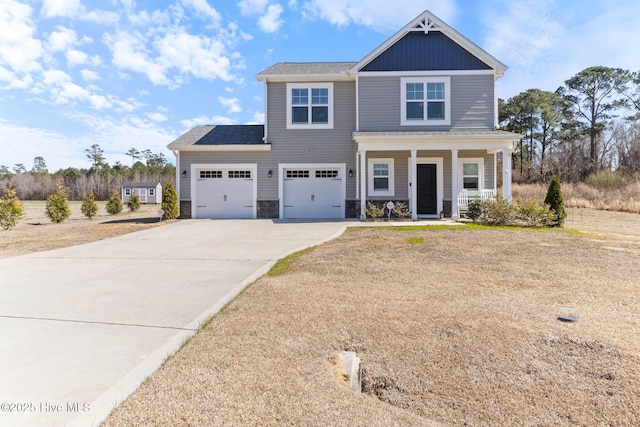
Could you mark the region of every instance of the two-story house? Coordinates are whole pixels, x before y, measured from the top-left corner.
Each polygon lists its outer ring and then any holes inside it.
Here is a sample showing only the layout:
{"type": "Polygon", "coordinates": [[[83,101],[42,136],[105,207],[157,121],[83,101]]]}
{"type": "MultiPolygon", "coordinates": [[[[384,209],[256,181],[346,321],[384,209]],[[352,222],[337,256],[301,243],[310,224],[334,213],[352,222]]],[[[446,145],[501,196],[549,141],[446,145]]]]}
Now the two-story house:
{"type": "Polygon", "coordinates": [[[182,216],[194,218],[364,218],[367,201],[403,201],[409,208],[413,219],[445,215],[458,216],[458,195],[463,191],[472,197],[496,193],[498,154],[503,158],[503,196],[511,197],[511,153],[518,135],[497,130],[498,107],[496,82],[506,70],[506,66],[426,10],[359,62],[277,63],[256,75],[264,83],[265,125],[197,126],[168,145],[177,157],[177,181],[182,216]]]}

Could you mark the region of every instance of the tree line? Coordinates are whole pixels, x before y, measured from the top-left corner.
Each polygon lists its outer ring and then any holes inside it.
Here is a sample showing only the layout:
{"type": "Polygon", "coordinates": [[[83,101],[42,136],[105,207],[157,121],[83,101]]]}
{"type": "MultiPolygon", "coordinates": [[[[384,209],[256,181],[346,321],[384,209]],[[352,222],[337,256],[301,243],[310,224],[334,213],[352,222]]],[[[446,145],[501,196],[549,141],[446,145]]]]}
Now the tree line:
{"type": "Polygon", "coordinates": [[[33,165],[29,170],[24,164],[14,164],[12,168],[0,164],[0,184],[3,189],[10,183],[21,200],[45,200],[59,185],[64,187],[70,200],[83,200],[87,194],[94,193],[96,200],[107,200],[112,193],[119,190],[123,182],[161,182],[164,186],[168,181],[175,185],[175,166],[169,163],[163,153],[154,153],[147,149],[142,151],[132,147],[126,154],[131,157],[131,166],[126,165],[116,162],[112,165],[108,164],[104,155],[104,151],[98,144],[94,144],[89,148],[85,150],[86,156],[91,165],[88,169],[71,167],[59,170],[53,173],[49,172],[44,158],[39,156],[34,158],[33,165]]]}
{"type": "Polygon", "coordinates": [[[597,66],[586,68],[567,80],[554,92],[532,88],[506,100],[499,99],[499,117],[501,129],[519,133],[523,136],[513,153],[514,180],[522,182],[548,181],[554,174],[564,182],[581,182],[591,175],[604,171],[617,173],[622,177],[636,179],[640,178],[640,71],[633,72],[619,68],[597,66]]]}

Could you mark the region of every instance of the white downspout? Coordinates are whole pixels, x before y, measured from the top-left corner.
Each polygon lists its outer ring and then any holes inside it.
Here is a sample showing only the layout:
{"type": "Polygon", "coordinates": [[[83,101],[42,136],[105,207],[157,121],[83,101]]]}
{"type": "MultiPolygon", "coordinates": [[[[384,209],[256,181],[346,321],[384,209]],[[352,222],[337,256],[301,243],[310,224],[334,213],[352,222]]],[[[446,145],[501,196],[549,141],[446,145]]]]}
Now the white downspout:
{"type": "Polygon", "coordinates": [[[268,143],[268,122],[267,118],[268,110],[268,92],[267,77],[264,77],[264,128],[264,132],[263,141],[265,144],[268,143]]]}
{"type": "Polygon", "coordinates": [[[176,189],[178,201],[180,202],[181,184],[180,178],[181,174],[180,167],[180,154],[179,150],[171,149],[172,152],[176,158],[176,189]]]}

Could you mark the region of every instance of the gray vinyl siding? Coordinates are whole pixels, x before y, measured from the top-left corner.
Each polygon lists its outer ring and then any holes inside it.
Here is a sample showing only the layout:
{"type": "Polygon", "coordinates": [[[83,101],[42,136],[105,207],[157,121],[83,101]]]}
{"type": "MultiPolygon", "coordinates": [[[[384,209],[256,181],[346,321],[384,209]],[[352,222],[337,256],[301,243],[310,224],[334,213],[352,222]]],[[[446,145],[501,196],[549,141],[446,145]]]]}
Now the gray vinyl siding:
{"type": "Polygon", "coordinates": [[[451,126],[401,126],[401,76],[360,76],[358,80],[359,89],[360,131],[437,131],[460,130],[493,130],[495,118],[494,76],[490,75],[451,75],[451,126]]]}
{"type": "MultiPolygon", "coordinates": [[[[346,163],[345,175],[347,185],[346,189],[347,199],[355,199],[356,187],[355,171],[356,167],[356,145],[351,133],[355,130],[355,81],[347,82],[334,82],[333,92],[334,96],[333,105],[333,129],[286,129],[286,83],[268,83],[267,122],[268,142],[272,144],[270,160],[275,177],[278,163],[346,163]],[[354,177],[348,178],[348,170],[354,170],[354,177]]],[[[268,184],[258,189],[259,198],[274,199],[278,196],[277,179],[273,179],[268,184]]]]}

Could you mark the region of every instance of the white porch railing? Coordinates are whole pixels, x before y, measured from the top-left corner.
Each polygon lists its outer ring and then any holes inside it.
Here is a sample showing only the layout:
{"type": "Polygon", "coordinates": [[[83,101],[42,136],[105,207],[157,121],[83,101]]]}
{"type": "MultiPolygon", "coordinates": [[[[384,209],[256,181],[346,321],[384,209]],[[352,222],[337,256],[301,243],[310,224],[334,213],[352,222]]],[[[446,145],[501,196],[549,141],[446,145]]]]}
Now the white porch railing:
{"type": "Polygon", "coordinates": [[[459,192],[457,197],[459,216],[468,211],[469,200],[479,200],[483,201],[496,198],[496,189],[483,189],[478,192],[474,192],[470,193],[468,190],[464,189],[459,192]]]}

